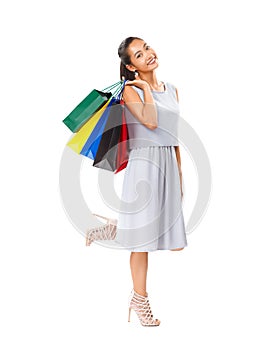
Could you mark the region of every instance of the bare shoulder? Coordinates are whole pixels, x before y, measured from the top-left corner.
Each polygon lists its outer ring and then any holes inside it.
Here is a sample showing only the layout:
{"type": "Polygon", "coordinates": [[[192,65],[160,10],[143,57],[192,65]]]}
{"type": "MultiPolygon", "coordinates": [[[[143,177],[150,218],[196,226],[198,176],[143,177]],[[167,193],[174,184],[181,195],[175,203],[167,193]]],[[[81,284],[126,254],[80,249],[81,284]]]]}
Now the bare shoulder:
{"type": "Polygon", "coordinates": [[[139,95],[132,86],[126,85],[123,92],[123,99],[125,103],[136,102],[142,102],[142,101],[139,95]]]}

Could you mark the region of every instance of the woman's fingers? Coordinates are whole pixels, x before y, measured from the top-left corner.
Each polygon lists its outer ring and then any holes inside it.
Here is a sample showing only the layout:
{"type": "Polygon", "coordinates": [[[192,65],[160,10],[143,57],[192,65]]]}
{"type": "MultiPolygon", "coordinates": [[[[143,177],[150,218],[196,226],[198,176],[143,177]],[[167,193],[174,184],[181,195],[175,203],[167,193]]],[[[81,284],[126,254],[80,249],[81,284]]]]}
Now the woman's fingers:
{"type": "Polygon", "coordinates": [[[149,85],[146,81],[142,80],[141,79],[137,77],[137,79],[130,81],[128,80],[126,83],[126,85],[133,85],[142,89],[149,87],[149,85]]]}
{"type": "Polygon", "coordinates": [[[125,84],[128,85],[133,85],[135,81],[136,80],[131,81],[133,80],[127,80],[125,84]]]}

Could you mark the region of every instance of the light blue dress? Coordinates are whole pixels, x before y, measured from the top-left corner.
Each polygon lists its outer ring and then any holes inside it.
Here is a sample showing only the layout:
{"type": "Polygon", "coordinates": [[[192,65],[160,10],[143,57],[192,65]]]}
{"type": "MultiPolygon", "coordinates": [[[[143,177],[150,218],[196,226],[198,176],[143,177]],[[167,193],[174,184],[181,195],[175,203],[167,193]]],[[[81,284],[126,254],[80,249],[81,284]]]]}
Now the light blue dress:
{"type": "MultiPolygon", "coordinates": [[[[126,250],[138,252],[149,252],[159,250],[168,250],[187,246],[187,242],[182,207],[182,201],[178,165],[174,146],[178,146],[178,125],[180,117],[179,104],[177,100],[175,87],[169,83],[165,83],[165,92],[151,91],[156,104],[158,119],[158,127],[152,131],[145,126],[125,108],[125,113],[129,135],[129,160],[125,169],[120,206],[118,215],[117,230],[115,242],[126,250]]],[[[143,92],[140,88],[133,87],[144,102],[143,92]]]]}

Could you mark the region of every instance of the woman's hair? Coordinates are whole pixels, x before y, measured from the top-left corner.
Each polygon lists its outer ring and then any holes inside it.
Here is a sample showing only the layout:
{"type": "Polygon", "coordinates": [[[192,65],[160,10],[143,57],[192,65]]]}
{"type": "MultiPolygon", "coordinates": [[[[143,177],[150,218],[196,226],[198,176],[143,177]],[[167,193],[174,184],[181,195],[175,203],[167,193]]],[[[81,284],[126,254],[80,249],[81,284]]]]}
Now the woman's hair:
{"type": "Polygon", "coordinates": [[[127,38],[123,40],[118,49],[118,54],[121,60],[120,67],[120,77],[121,81],[124,77],[125,80],[134,80],[135,78],[135,72],[133,72],[127,69],[126,66],[126,65],[131,64],[130,56],[129,55],[127,51],[129,46],[132,42],[132,41],[136,39],[140,40],[144,40],[138,37],[127,37],[127,38]]]}

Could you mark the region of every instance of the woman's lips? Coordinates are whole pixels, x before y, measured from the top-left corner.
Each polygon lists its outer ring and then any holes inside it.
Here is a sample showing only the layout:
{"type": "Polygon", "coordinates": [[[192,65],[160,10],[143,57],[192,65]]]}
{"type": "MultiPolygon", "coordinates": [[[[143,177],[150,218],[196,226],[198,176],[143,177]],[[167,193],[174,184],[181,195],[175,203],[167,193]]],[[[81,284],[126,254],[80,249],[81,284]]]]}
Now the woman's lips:
{"type": "Polygon", "coordinates": [[[147,65],[151,65],[155,63],[156,63],[156,57],[153,58],[147,62],[147,65]]]}

